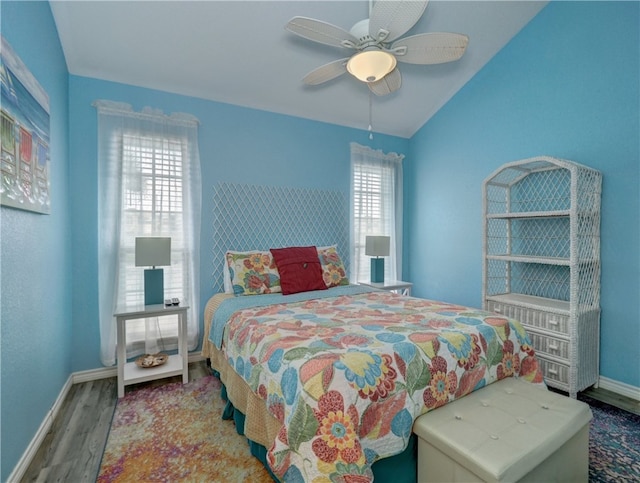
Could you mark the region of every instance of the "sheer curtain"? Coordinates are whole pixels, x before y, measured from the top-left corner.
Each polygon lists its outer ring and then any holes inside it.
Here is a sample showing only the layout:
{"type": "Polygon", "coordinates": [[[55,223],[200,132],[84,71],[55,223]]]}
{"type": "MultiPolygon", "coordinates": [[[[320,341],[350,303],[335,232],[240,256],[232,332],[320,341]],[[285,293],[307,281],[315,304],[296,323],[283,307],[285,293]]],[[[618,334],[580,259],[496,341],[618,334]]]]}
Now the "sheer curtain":
{"type": "Polygon", "coordinates": [[[351,142],[351,163],[352,185],[351,208],[351,229],[352,245],[350,278],[355,281],[368,281],[370,277],[370,259],[365,254],[365,239],[367,235],[384,235],[390,237],[390,256],[385,258],[385,279],[402,279],[403,174],[402,163],[404,155],[393,153],[388,154],[351,142]]]}
{"type": "MultiPolygon", "coordinates": [[[[201,188],[197,118],[186,114],[165,115],[160,111],[147,108],[135,113],[128,104],[99,100],[94,103],[98,113],[98,221],[99,306],[101,346],[101,360],[106,367],[116,363],[116,325],[114,313],[124,307],[144,303],[143,267],[135,267],[135,237],[140,236],[156,236],[171,237],[171,265],[164,268],[165,298],[178,297],[183,305],[189,305],[187,325],[189,351],[198,346],[199,275],[201,188]]],[[[177,348],[177,315],[127,323],[127,357],[177,348]]]]}

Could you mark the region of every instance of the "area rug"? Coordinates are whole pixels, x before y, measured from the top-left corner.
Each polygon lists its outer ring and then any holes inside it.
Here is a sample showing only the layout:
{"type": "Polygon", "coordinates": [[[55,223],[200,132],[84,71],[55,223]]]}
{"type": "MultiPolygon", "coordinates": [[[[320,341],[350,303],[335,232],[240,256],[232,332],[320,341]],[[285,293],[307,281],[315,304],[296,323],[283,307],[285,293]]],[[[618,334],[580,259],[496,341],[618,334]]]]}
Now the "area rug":
{"type": "Polygon", "coordinates": [[[211,375],[184,384],[172,383],[128,392],[117,404],[98,475],[97,482],[231,482],[273,482],[259,460],[250,455],[247,440],[237,434],[233,422],[220,419],[224,404],[220,397],[221,385],[219,380],[211,375]]]}
{"type": "Polygon", "coordinates": [[[591,407],[593,415],[590,428],[589,461],[589,481],[594,483],[625,482],[640,482],[640,416],[617,408],[584,395],[579,395],[579,399],[587,403],[591,407]]]}
{"type": "MultiPolygon", "coordinates": [[[[246,439],[237,434],[233,421],[220,419],[224,406],[221,396],[221,383],[215,376],[207,376],[185,384],[173,383],[145,388],[127,393],[117,404],[97,480],[101,483],[112,482],[208,482],[238,483],[242,482],[265,483],[273,481],[260,462],[250,454],[246,439]]],[[[590,432],[589,481],[594,483],[617,482],[640,482],[640,417],[583,395],[578,397],[589,404],[593,413],[590,432]]]]}

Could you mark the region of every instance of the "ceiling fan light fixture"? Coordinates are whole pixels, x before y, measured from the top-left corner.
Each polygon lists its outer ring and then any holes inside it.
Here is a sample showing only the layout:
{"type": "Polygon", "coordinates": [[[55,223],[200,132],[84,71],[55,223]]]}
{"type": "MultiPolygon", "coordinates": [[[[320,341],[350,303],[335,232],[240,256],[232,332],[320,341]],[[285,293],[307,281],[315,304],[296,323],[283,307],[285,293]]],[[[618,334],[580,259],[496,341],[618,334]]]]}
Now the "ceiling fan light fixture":
{"type": "Polygon", "coordinates": [[[395,56],[387,52],[377,49],[372,49],[361,52],[351,57],[347,63],[347,68],[348,72],[361,81],[369,83],[377,81],[381,79],[396,67],[396,60],[395,56]]]}

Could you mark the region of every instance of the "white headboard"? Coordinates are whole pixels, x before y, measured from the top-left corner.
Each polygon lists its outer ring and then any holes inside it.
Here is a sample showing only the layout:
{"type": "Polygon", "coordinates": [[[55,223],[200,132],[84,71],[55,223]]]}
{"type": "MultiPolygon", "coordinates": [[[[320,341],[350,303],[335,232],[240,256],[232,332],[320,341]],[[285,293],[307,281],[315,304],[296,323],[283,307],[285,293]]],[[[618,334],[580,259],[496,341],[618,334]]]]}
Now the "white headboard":
{"type": "Polygon", "coordinates": [[[223,271],[224,255],[227,250],[243,251],[257,249],[261,250],[289,246],[303,246],[310,245],[323,246],[337,244],[338,251],[349,274],[349,200],[345,193],[323,190],[265,186],[225,183],[220,183],[214,186],[213,203],[213,246],[212,253],[213,271],[212,275],[214,291],[223,292],[223,271]]]}

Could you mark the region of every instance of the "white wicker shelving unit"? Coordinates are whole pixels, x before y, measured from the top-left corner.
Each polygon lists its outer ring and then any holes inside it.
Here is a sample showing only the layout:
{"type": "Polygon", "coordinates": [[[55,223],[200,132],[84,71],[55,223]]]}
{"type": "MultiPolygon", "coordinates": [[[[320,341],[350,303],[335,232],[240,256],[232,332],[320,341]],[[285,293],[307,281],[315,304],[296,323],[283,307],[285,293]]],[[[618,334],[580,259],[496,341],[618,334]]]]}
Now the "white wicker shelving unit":
{"type": "Polygon", "coordinates": [[[540,361],[547,385],[568,392],[574,399],[577,393],[598,382],[599,368],[600,284],[600,224],[601,174],[595,170],[571,161],[542,156],[505,164],[484,180],[483,187],[484,224],[483,229],[483,303],[485,309],[519,320],[528,332],[540,361]]]}

